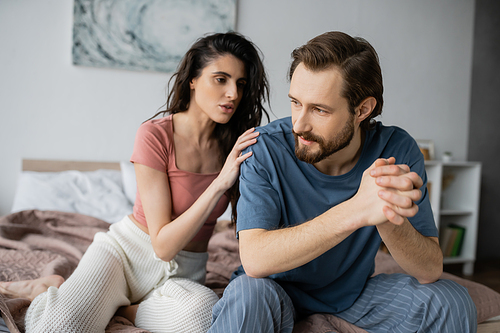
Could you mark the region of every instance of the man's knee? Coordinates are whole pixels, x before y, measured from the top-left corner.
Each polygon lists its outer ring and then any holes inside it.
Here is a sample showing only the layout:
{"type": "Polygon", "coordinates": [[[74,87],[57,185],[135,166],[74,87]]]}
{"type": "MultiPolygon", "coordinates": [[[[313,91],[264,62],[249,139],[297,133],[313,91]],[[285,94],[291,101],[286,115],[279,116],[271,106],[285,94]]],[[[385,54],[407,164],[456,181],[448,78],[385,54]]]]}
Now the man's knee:
{"type": "Polygon", "coordinates": [[[293,314],[294,310],[292,302],[290,298],[283,288],[276,282],[269,278],[253,278],[246,275],[242,275],[233,280],[224,291],[223,302],[229,302],[232,307],[238,308],[241,313],[249,313],[263,311],[273,317],[280,316],[285,313],[289,313],[293,314]]]}
{"type": "Polygon", "coordinates": [[[432,284],[426,285],[423,286],[429,286],[430,291],[433,293],[437,303],[440,303],[444,306],[449,307],[453,309],[457,309],[461,313],[465,312],[476,311],[475,305],[472,300],[466,288],[455,282],[451,280],[442,279],[432,284]]]}
{"type": "Polygon", "coordinates": [[[212,325],[210,332],[291,332],[293,328],[294,318],[294,312],[292,303],[289,297],[279,284],[268,278],[253,278],[246,275],[241,275],[233,280],[226,288],[222,298],[213,308],[212,325]],[[254,318],[259,318],[258,322],[254,318]]]}
{"type": "Polygon", "coordinates": [[[235,297],[239,300],[245,303],[262,302],[276,297],[280,297],[283,292],[281,286],[271,279],[267,278],[253,278],[246,275],[242,275],[231,281],[231,283],[226,288],[224,292],[224,297],[235,297]]]}
{"type": "Polygon", "coordinates": [[[477,327],[477,312],[476,307],[466,288],[453,281],[444,279],[428,285],[423,285],[426,294],[429,295],[431,302],[429,309],[429,311],[433,311],[433,308],[438,316],[445,318],[446,324],[444,325],[452,325],[454,329],[461,327],[465,332],[469,332],[468,328],[472,329],[477,327]]]}

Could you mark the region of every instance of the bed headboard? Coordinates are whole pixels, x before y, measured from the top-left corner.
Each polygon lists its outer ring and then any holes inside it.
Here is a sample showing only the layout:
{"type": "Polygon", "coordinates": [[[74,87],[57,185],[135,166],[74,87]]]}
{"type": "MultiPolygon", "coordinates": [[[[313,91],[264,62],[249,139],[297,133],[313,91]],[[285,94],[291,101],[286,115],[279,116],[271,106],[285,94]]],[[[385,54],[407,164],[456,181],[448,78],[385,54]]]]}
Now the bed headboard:
{"type": "Polygon", "coordinates": [[[120,162],[102,162],[80,161],[49,160],[22,159],[22,171],[54,172],[66,171],[67,170],[90,171],[95,171],[99,169],[105,169],[120,170],[120,162]]]}

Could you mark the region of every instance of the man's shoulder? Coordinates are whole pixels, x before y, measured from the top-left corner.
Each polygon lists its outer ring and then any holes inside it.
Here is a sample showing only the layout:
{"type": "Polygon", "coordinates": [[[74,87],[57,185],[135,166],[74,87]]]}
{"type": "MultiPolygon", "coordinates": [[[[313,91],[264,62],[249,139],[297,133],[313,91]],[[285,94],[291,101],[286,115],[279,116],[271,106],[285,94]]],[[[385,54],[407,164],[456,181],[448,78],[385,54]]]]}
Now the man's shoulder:
{"type": "Polygon", "coordinates": [[[384,125],[380,122],[377,122],[374,128],[370,131],[368,143],[370,149],[380,155],[375,157],[387,157],[392,156],[396,157],[397,161],[401,163],[412,164],[420,158],[420,150],[415,140],[407,131],[400,127],[392,125],[388,126],[384,125]]]}
{"type": "Polygon", "coordinates": [[[373,139],[381,139],[385,141],[394,141],[399,142],[408,140],[408,142],[415,142],[414,138],[404,129],[400,127],[393,125],[385,125],[380,121],[375,124],[373,129],[371,130],[373,139]]]}
{"type": "Polygon", "coordinates": [[[274,150],[279,147],[280,149],[284,147],[289,149],[293,149],[293,139],[291,119],[290,117],[278,119],[256,129],[259,133],[259,136],[255,145],[251,146],[258,150],[260,149],[267,150],[274,150]]]}
{"type": "Polygon", "coordinates": [[[291,117],[284,117],[286,118],[281,118],[273,121],[265,125],[258,127],[257,129],[261,134],[265,134],[270,136],[286,134],[291,133],[292,129],[291,117]]]}
{"type": "Polygon", "coordinates": [[[294,149],[295,149],[290,116],[287,118],[280,118],[256,129],[259,133],[256,143],[248,147],[243,153],[250,151],[254,152],[252,158],[246,160],[244,164],[251,164],[256,163],[264,165],[280,163],[294,159],[294,149]]]}

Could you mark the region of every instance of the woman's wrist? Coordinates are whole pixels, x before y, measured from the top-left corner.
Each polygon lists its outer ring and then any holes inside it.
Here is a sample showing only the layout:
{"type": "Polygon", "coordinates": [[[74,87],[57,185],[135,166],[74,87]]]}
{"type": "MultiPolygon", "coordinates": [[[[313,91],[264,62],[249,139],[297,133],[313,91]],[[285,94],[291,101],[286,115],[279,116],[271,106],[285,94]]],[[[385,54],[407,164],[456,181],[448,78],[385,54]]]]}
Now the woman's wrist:
{"type": "Polygon", "coordinates": [[[221,196],[230,188],[222,178],[221,180],[219,175],[212,183],[211,183],[209,187],[211,191],[214,191],[214,195],[219,195],[221,196]]]}

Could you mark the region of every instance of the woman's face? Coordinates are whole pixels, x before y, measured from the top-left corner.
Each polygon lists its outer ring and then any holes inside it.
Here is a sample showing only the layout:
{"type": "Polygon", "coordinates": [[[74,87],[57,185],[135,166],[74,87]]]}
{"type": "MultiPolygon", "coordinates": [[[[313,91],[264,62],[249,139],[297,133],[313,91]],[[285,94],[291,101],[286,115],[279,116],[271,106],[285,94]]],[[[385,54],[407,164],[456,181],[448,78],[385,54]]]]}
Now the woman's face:
{"type": "Polygon", "coordinates": [[[216,123],[227,123],[233,115],[241,100],[242,96],[247,80],[244,63],[239,59],[230,54],[220,56],[208,64],[202,71],[200,76],[191,80],[190,84],[191,92],[191,97],[189,109],[193,109],[205,114],[216,123]]]}

